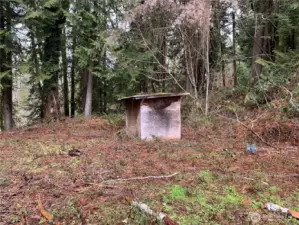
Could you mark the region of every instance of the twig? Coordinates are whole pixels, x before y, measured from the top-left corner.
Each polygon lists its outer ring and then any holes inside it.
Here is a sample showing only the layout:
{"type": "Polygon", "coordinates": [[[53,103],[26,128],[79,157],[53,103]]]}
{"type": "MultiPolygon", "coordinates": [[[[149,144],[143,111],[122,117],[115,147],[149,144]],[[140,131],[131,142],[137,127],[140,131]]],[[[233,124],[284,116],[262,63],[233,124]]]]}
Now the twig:
{"type": "Polygon", "coordinates": [[[102,136],[100,135],[83,135],[75,133],[71,133],[71,136],[73,136],[81,138],[88,138],[92,139],[93,138],[98,138],[102,136]]]}
{"type": "Polygon", "coordinates": [[[161,179],[170,178],[175,176],[179,173],[177,172],[175,173],[174,173],[170,175],[153,176],[139,177],[134,177],[125,179],[123,178],[112,180],[106,180],[102,182],[102,184],[109,183],[125,182],[128,181],[137,180],[154,179],[161,179]]]}
{"type": "Polygon", "coordinates": [[[88,185],[92,185],[78,190],[76,191],[81,192],[83,192],[88,190],[94,186],[101,187],[110,188],[114,188],[113,186],[109,186],[109,184],[117,183],[120,182],[124,182],[136,180],[154,179],[162,179],[169,178],[173,177],[179,173],[177,172],[170,175],[153,176],[139,177],[134,177],[125,179],[123,178],[112,180],[106,180],[100,183],[87,183],[88,185]]]}
{"type": "MultiPolygon", "coordinates": [[[[238,176],[236,176],[244,179],[246,180],[255,181],[257,180],[255,179],[246,177],[238,176]]],[[[269,185],[269,183],[262,181],[260,182],[263,183],[265,185],[269,185]]]]}
{"type": "MultiPolygon", "coordinates": [[[[299,174],[288,174],[290,175],[284,174],[280,174],[276,175],[272,174],[274,175],[269,174],[265,174],[267,177],[272,178],[279,178],[294,177],[299,177],[299,174]]],[[[245,180],[256,181],[259,179],[257,179],[246,177],[240,175],[236,175],[234,176],[233,174],[233,177],[236,177],[244,179],[245,180]]],[[[269,183],[261,181],[263,184],[268,185],[269,185],[269,183]]]]}
{"type": "Polygon", "coordinates": [[[243,177],[239,176],[242,178],[246,180],[249,180],[254,181],[255,179],[250,178],[246,177],[243,177]]]}
{"type": "Polygon", "coordinates": [[[269,174],[266,176],[273,177],[283,177],[281,178],[290,177],[299,177],[299,174],[292,174],[286,175],[288,174],[275,174],[271,175],[269,174]]]}
{"type": "Polygon", "coordinates": [[[16,211],[0,211],[0,214],[11,213],[19,213],[16,211]]]}

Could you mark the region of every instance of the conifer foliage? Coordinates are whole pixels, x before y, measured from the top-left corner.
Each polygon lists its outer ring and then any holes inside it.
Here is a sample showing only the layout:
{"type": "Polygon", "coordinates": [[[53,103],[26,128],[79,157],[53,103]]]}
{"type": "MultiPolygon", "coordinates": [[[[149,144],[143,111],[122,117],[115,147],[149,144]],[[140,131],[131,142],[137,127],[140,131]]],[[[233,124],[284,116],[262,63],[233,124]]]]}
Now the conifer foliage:
{"type": "MultiPolygon", "coordinates": [[[[206,113],[208,113],[208,100],[209,90],[221,87],[238,88],[251,94],[246,97],[258,95],[262,92],[269,93],[275,86],[288,85],[289,81],[298,75],[298,60],[299,5],[297,1],[253,0],[248,1],[240,0],[145,0],[141,1],[93,0],[1,0],[0,5],[0,34],[1,130],[9,130],[15,126],[19,111],[25,111],[29,122],[40,121],[45,122],[69,116],[73,117],[82,113],[88,119],[93,114],[102,114],[117,110],[117,99],[122,96],[140,93],[161,92],[189,92],[197,104],[199,99],[206,99],[206,113]],[[20,97],[17,83],[22,83],[29,94],[20,97]],[[18,105],[20,98],[25,103],[21,109],[18,105]]],[[[293,86],[286,87],[292,93],[297,87],[293,86]]]]}

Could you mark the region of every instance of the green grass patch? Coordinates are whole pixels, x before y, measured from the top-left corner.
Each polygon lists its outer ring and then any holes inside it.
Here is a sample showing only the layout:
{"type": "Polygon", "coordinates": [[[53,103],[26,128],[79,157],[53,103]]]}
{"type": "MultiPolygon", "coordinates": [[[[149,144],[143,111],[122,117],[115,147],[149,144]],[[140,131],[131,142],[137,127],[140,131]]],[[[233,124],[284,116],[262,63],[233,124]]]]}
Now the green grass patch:
{"type": "Polygon", "coordinates": [[[185,189],[179,185],[174,185],[171,190],[171,199],[175,201],[178,200],[186,200],[186,191],[187,193],[186,189],[185,189]]]}

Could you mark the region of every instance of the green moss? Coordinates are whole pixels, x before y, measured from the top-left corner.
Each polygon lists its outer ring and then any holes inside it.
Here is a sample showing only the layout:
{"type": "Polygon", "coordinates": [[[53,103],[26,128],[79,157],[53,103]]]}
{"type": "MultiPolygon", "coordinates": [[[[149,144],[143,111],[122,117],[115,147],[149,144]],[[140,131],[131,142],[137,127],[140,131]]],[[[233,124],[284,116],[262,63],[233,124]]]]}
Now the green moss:
{"type": "Polygon", "coordinates": [[[187,193],[186,189],[185,189],[179,185],[174,185],[171,190],[171,199],[174,200],[186,200],[186,191],[187,193]]]}

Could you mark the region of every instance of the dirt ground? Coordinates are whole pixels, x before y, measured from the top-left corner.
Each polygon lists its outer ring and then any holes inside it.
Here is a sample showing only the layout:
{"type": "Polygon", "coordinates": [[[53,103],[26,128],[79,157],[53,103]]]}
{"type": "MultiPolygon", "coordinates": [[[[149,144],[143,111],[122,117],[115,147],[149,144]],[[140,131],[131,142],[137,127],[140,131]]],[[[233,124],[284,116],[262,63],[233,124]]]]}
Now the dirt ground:
{"type": "Polygon", "coordinates": [[[39,125],[0,134],[0,224],[125,224],[124,219],[130,224],[156,224],[153,218],[148,218],[128,204],[124,197],[129,196],[148,205],[156,212],[163,212],[179,224],[250,224],[250,213],[255,212],[261,216],[257,224],[298,224],[298,221],[290,217],[273,214],[263,209],[263,203],[272,202],[299,211],[299,158],[298,143],[289,138],[292,132],[286,134],[288,138],[277,138],[274,133],[254,129],[247,120],[243,124],[218,117],[194,129],[184,126],[182,132],[182,140],[174,141],[163,141],[158,139],[149,142],[127,137],[123,129],[124,123],[95,117],[87,122],[82,119],[68,119],[62,122],[45,125],[39,125]],[[253,154],[244,150],[248,141],[254,142],[257,146],[257,153],[253,154]],[[178,174],[169,178],[146,178],[148,176],[166,176],[174,173],[178,174]],[[139,180],[117,180],[137,177],[145,178],[139,180]],[[44,212],[44,210],[54,218],[50,222],[44,212]],[[38,206],[38,199],[43,206],[38,206]]]}

